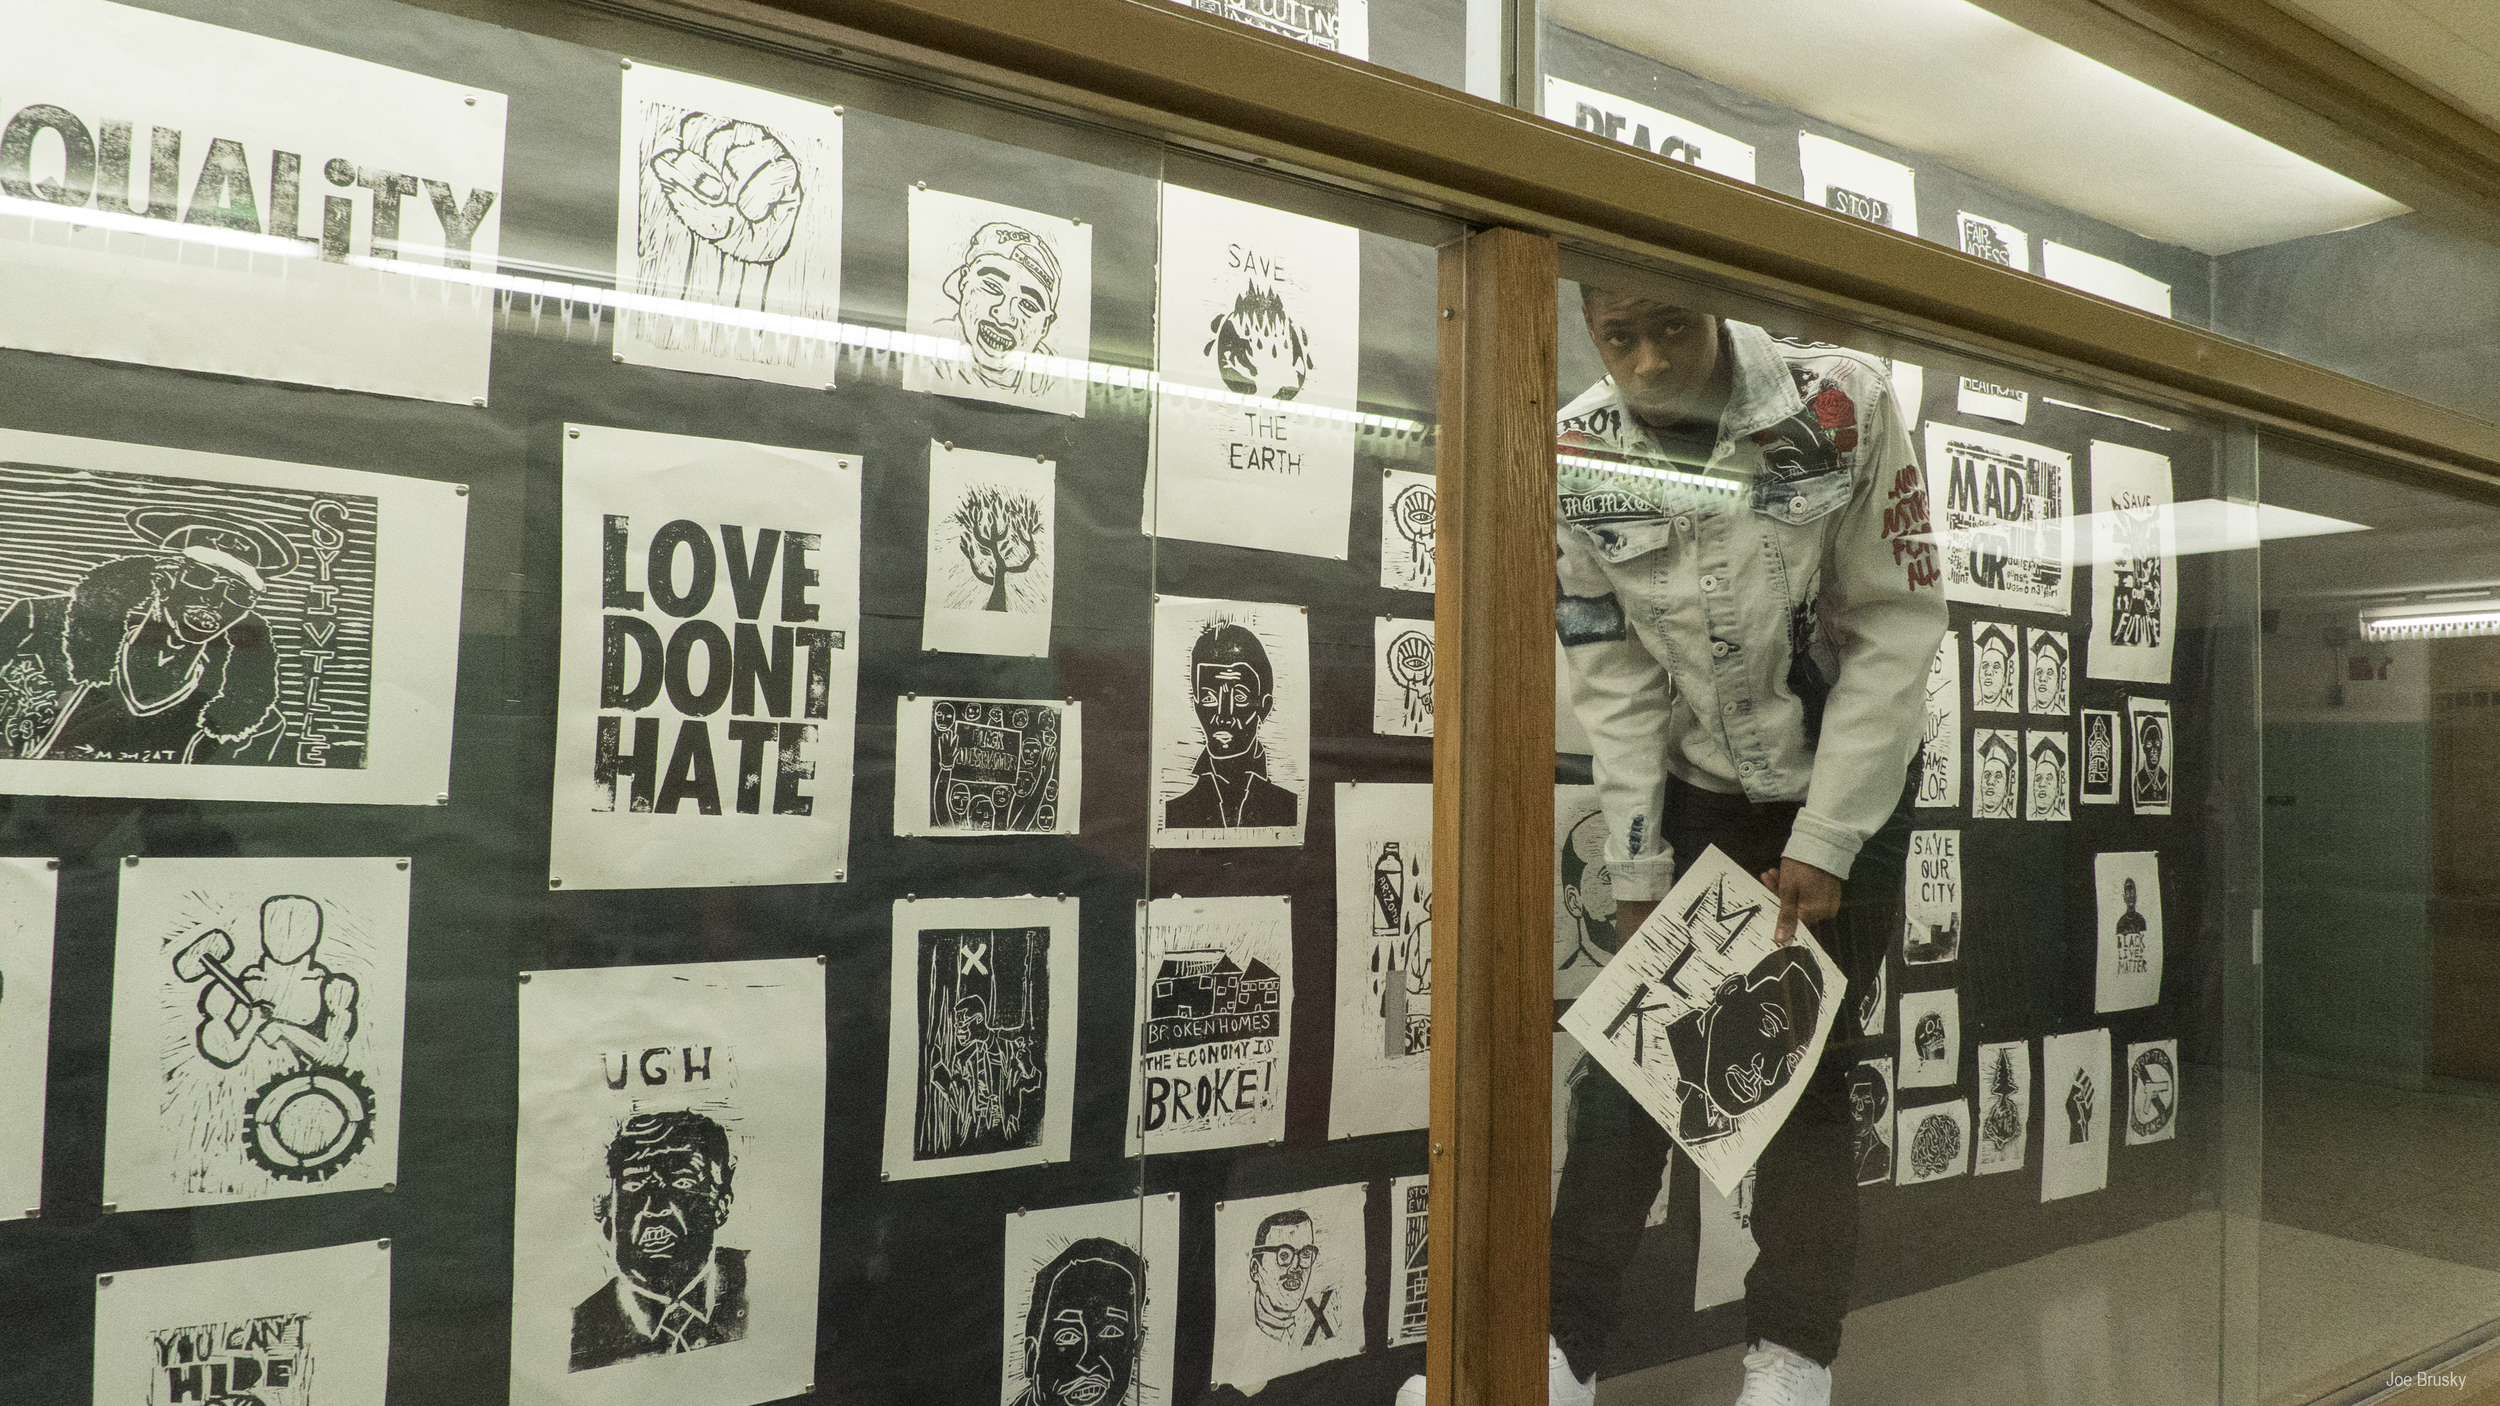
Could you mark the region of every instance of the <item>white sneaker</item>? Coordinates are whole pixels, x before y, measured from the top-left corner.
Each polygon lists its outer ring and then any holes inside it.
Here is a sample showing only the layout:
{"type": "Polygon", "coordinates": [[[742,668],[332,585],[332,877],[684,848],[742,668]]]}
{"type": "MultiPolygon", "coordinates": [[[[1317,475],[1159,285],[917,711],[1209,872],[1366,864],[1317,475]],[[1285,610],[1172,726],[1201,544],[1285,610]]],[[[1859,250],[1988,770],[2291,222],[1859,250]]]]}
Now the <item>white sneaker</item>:
{"type": "Polygon", "coordinates": [[[1746,1373],[1745,1382],[1734,1406],[1830,1406],[1831,1370],[1769,1340],[1761,1340],[1743,1358],[1746,1373]]]}
{"type": "MultiPolygon", "coordinates": [[[[1595,1396],[1594,1376],[1584,1382],[1574,1376],[1564,1351],[1549,1336],[1549,1406],[1594,1406],[1595,1396]]],[[[1425,1377],[1418,1375],[1409,1377],[1400,1390],[1394,1406],[1425,1406],[1425,1377]]]]}
{"type": "Polygon", "coordinates": [[[1425,1406],[1426,1398],[1425,1378],[1421,1375],[1414,1375],[1407,1379],[1401,1388],[1395,1400],[1395,1406],[1425,1406]]]}

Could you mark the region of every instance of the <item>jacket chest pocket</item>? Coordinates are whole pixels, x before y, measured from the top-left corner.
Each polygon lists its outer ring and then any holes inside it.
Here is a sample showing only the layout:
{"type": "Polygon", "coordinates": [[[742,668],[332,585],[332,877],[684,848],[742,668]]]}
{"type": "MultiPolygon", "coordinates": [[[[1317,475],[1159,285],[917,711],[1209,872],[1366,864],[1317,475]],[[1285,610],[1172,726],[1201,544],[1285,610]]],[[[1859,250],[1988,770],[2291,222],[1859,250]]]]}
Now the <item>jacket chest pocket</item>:
{"type": "Polygon", "coordinates": [[[1846,469],[1836,469],[1780,483],[1757,479],[1753,493],[1753,510],[1763,518],[1793,527],[1814,523],[1834,513],[1849,502],[1854,492],[1854,480],[1846,469]]]}
{"type": "Polygon", "coordinates": [[[1672,519],[1659,517],[1574,525],[1587,537],[1601,557],[1611,564],[1619,564],[1661,549],[1672,539],[1674,529],[1672,519]]]}

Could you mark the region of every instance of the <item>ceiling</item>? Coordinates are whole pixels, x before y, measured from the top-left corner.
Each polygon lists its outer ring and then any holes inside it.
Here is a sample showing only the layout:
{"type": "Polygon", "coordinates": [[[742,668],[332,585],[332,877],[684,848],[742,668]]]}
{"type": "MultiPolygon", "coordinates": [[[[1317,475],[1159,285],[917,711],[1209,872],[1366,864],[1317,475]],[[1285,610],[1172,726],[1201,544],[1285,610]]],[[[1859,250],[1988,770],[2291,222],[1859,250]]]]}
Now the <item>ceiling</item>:
{"type": "Polygon", "coordinates": [[[2272,0],[2276,7],[2312,25],[2429,90],[2487,124],[2500,129],[2500,5],[2490,0],[2272,0]]]}
{"type": "MultiPolygon", "coordinates": [[[[2217,255],[2362,225],[2407,211],[2405,205],[1962,0],[1553,0],[1552,18],[1572,29],[2161,241],[2217,255]]],[[[2324,9],[2492,12],[2473,22],[2500,52],[2500,4],[2492,0],[2306,0],[2324,9]]]]}

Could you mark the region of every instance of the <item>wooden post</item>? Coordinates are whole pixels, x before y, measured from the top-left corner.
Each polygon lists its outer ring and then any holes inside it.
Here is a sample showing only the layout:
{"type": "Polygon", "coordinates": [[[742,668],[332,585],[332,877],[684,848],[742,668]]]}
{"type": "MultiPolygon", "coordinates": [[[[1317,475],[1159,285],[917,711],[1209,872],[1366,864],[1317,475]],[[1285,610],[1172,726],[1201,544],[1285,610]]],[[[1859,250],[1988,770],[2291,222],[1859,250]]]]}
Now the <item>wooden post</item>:
{"type": "Polygon", "coordinates": [[[1557,249],[1550,237],[1492,228],[1441,250],[1438,426],[1431,1175],[1427,1372],[1430,1406],[1541,1406],[1546,1399],[1552,997],[1551,942],[1554,734],[1553,652],[1557,249]]]}

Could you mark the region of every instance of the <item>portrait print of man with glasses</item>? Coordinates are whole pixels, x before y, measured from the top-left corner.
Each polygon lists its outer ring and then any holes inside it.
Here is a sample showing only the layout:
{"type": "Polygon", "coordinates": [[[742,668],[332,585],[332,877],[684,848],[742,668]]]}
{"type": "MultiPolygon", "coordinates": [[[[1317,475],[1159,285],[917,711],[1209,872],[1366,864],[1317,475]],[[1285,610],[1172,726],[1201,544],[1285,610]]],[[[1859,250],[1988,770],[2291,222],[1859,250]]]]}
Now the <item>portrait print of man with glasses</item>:
{"type": "Polygon", "coordinates": [[[1249,1270],[1253,1291],[1254,1319],[1259,1330],[1267,1337],[1288,1345],[1301,1345],[1312,1332],[1334,1329],[1331,1322],[1312,1320],[1323,1309],[1305,1295],[1322,1251],[1316,1242],[1315,1224],[1307,1211],[1289,1210],[1271,1215],[1258,1227],[1251,1252],[1249,1270]]]}

